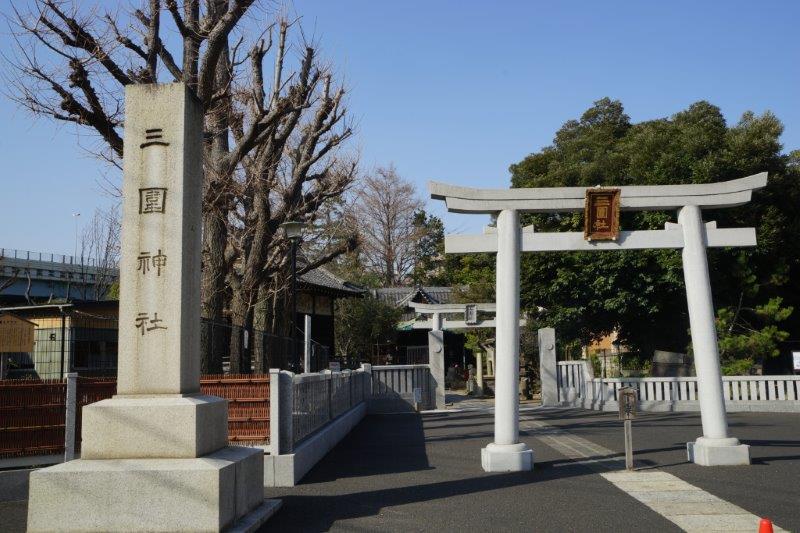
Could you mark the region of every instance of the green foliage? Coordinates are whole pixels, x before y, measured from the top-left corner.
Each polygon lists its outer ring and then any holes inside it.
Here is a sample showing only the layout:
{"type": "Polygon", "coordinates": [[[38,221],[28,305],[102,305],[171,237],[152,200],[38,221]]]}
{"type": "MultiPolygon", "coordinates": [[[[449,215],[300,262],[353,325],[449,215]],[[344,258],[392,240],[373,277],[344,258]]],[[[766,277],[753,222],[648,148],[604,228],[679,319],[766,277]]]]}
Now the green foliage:
{"type": "Polygon", "coordinates": [[[413,223],[415,228],[415,232],[419,237],[415,246],[415,257],[414,266],[411,276],[414,285],[448,285],[447,271],[445,269],[444,238],[444,225],[441,219],[433,215],[428,215],[424,210],[420,210],[415,213],[413,223]]]}
{"type": "Polygon", "coordinates": [[[372,350],[372,346],[394,340],[397,334],[396,325],[402,314],[402,310],[369,296],[362,298],[340,299],[336,302],[335,317],[337,326],[336,341],[336,351],[340,356],[362,360],[369,360],[372,350]]]}
{"type": "Polygon", "coordinates": [[[119,281],[114,281],[109,287],[107,295],[107,300],[119,300],[119,290],[120,288],[119,281]]]}
{"type": "MultiPolygon", "coordinates": [[[[453,293],[453,302],[458,303],[480,303],[495,302],[494,293],[495,289],[493,279],[488,284],[486,278],[477,279],[472,283],[455,285],[453,293]]],[[[474,351],[483,351],[479,344],[494,337],[494,329],[478,328],[480,329],[463,329],[458,332],[465,334],[465,348],[474,351]]],[[[494,313],[485,314],[479,311],[479,318],[483,319],[493,317],[494,313]]],[[[462,319],[463,315],[457,318],[462,319]]]]}
{"type": "MultiPolygon", "coordinates": [[[[763,170],[770,173],[769,185],[744,207],[705,213],[709,220],[717,220],[720,226],[756,226],[759,245],[756,249],[709,249],[709,263],[716,307],[723,308],[736,305],[741,295],[752,302],[764,302],[783,294],[789,307],[800,305],[800,240],[795,237],[800,231],[800,152],[783,155],[779,139],[783,126],[769,111],[760,116],[747,112],[736,125],[728,126],[718,107],[700,101],[672,117],[632,124],[621,103],[605,98],[597,102],[577,120],[568,120],[556,134],[553,144],[510,166],[512,187],[530,187],[706,183],[740,178],[763,170]]],[[[652,355],[652,349],[683,351],[688,343],[688,322],[680,252],[675,250],[647,250],[625,252],[524,254],[522,261],[522,305],[534,319],[533,327],[552,326],[558,331],[560,342],[588,342],[617,328],[621,342],[633,350],[652,355]]],[[[523,221],[541,231],[582,231],[582,214],[528,215],[523,221]]],[[[675,213],[662,212],[622,213],[621,229],[661,229],[665,221],[675,221],[675,213]]],[[[493,279],[493,266],[475,256],[459,259],[452,272],[453,280],[493,279]]],[[[786,319],[786,330],[798,332],[799,320],[793,316],[786,319]]],[[[761,335],[776,339],[777,333],[767,329],[761,335]]]]}
{"type": "Polygon", "coordinates": [[[747,374],[749,369],[754,363],[770,357],[776,357],[780,355],[778,344],[789,337],[789,333],[779,328],[778,323],[784,322],[793,314],[793,306],[783,307],[783,299],[775,296],[766,303],[753,309],[726,307],[717,312],[717,329],[722,367],[724,375],[736,375],[747,374]]]}

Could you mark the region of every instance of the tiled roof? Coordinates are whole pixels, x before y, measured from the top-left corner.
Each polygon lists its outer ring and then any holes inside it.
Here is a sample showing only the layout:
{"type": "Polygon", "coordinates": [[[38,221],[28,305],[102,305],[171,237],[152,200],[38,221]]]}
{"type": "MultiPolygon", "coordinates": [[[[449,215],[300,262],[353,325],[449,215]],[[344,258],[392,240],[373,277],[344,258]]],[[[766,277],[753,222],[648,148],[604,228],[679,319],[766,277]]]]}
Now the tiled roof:
{"type": "Polygon", "coordinates": [[[327,289],[336,293],[341,296],[356,296],[365,293],[367,290],[355,284],[353,284],[339,278],[322,267],[317,268],[299,276],[299,280],[300,284],[317,288],[327,289]]]}
{"type": "Polygon", "coordinates": [[[431,286],[415,286],[413,287],[393,287],[374,289],[373,294],[377,299],[399,306],[405,307],[411,302],[438,303],[451,303],[453,287],[431,286]]]}
{"type": "Polygon", "coordinates": [[[441,286],[413,286],[411,287],[392,287],[376,289],[372,290],[373,295],[378,299],[390,304],[403,308],[405,311],[402,316],[402,320],[409,321],[416,319],[416,313],[408,306],[412,302],[416,302],[436,304],[442,304],[451,303],[453,296],[453,287],[441,286]]]}

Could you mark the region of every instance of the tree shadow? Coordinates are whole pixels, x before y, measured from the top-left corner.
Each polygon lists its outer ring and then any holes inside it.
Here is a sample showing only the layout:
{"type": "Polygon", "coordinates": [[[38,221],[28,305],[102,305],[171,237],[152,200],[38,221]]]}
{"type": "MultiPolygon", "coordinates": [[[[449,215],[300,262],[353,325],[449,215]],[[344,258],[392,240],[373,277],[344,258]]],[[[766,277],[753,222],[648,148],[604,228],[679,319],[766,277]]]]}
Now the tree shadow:
{"type": "Polygon", "coordinates": [[[303,485],[327,482],[350,477],[357,477],[425,470],[431,469],[427,456],[422,416],[416,412],[390,415],[369,415],[358,425],[319,463],[315,466],[303,480],[303,485]]]}
{"type": "Polygon", "coordinates": [[[584,465],[559,461],[536,462],[535,471],[498,474],[489,474],[468,478],[417,485],[360,491],[337,495],[291,495],[282,497],[283,507],[262,531],[292,531],[315,532],[329,531],[334,523],[338,521],[379,515],[382,509],[420,502],[425,502],[526,485],[543,483],[551,480],[577,476],[583,476],[594,473],[584,465]]]}

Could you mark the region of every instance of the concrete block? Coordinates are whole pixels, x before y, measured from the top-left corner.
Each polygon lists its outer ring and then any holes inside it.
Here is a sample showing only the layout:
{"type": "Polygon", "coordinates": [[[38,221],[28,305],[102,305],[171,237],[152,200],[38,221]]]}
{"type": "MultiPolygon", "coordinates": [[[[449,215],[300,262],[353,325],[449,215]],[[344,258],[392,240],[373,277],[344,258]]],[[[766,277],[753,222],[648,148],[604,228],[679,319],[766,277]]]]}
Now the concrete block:
{"type": "Polygon", "coordinates": [[[263,476],[262,449],[228,448],[196,459],[152,459],[78,460],[33,472],[30,477],[28,517],[28,531],[218,531],[227,527],[260,505],[263,500],[263,489],[260,482],[263,476]]]}
{"type": "Polygon", "coordinates": [[[279,510],[283,502],[278,499],[265,499],[259,506],[243,517],[227,530],[226,533],[252,533],[259,530],[261,526],[279,510]]]}
{"type": "Polygon", "coordinates": [[[260,505],[263,501],[263,471],[264,467],[263,454],[263,449],[238,446],[230,446],[222,449],[213,456],[234,463],[236,471],[236,517],[243,516],[252,509],[260,505]]]}
{"type": "Polygon", "coordinates": [[[715,466],[750,465],[749,445],[740,444],[738,440],[734,438],[720,439],[712,439],[701,437],[694,442],[687,443],[687,450],[688,460],[702,466],[715,466]]]}
{"type": "Polygon", "coordinates": [[[443,331],[439,330],[433,330],[428,333],[429,359],[429,364],[432,380],[435,387],[435,409],[445,409],[445,361],[443,331]]]}
{"type": "Polygon", "coordinates": [[[492,443],[481,450],[481,460],[484,471],[489,472],[510,472],[529,471],[533,470],[534,459],[532,450],[528,448],[525,443],[519,443],[508,445],[500,445],[492,443]]]}
{"type": "Polygon", "coordinates": [[[555,343],[555,330],[552,328],[542,328],[538,330],[538,344],[540,364],[541,390],[541,402],[542,406],[555,406],[559,405],[559,401],[557,375],[558,370],[557,365],[555,343]]]}
{"type": "Polygon", "coordinates": [[[221,398],[199,394],[186,396],[173,395],[116,397],[83,407],[82,447],[81,458],[86,459],[180,458],[197,458],[227,446],[227,401],[221,398]]]}

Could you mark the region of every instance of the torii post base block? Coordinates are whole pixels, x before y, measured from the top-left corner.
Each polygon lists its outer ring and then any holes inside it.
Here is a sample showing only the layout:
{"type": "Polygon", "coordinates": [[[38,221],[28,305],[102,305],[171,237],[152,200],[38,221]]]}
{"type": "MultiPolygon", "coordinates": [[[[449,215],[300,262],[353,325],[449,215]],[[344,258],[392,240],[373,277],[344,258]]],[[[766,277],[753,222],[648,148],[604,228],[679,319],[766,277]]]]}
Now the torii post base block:
{"type": "Polygon", "coordinates": [[[263,501],[263,450],[243,447],[227,447],[208,455],[192,459],[159,459],[75,460],[31,473],[28,514],[28,531],[219,531],[233,525],[238,520],[252,518],[246,515],[261,508],[263,501]]]}
{"type": "Polygon", "coordinates": [[[505,445],[500,445],[492,443],[481,450],[481,460],[484,471],[489,472],[512,472],[529,471],[533,470],[534,459],[533,452],[525,443],[520,443],[505,445]]]}
{"type": "Polygon", "coordinates": [[[702,466],[722,466],[747,465],[751,464],[750,458],[749,445],[742,444],[735,438],[713,439],[703,437],[699,437],[696,441],[687,443],[687,448],[688,460],[702,466]]]}

